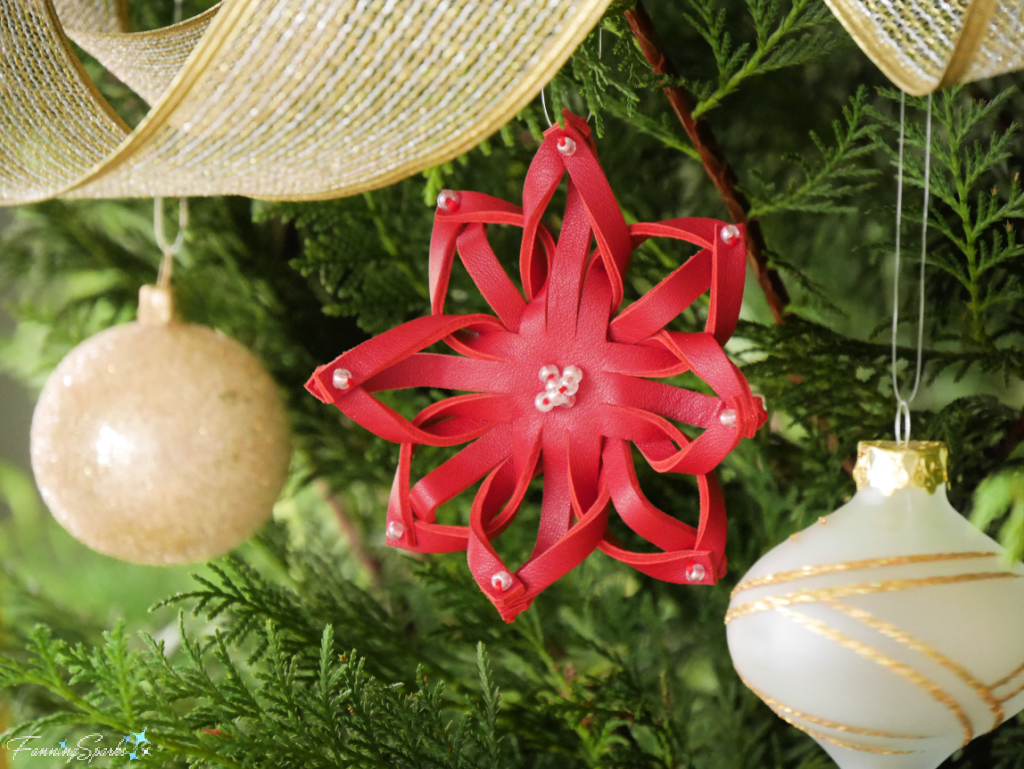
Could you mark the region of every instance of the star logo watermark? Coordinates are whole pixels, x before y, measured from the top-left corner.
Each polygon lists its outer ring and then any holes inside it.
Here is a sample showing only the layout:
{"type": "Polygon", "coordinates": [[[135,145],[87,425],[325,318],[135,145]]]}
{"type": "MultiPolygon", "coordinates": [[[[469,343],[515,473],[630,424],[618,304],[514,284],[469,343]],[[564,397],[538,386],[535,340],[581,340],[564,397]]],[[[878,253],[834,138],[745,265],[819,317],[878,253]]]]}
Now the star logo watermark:
{"type": "Polygon", "coordinates": [[[16,760],[22,752],[27,755],[20,758],[39,757],[62,758],[67,765],[76,760],[91,763],[97,758],[120,757],[127,758],[129,762],[140,761],[151,754],[150,748],[153,744],[146,736],[148,727],[139,732],[130,732],[119,740],[115,746],[104,745],[104,741],[111,738],[98,733],[85,736],[69,747],[67,739],[57,741],[57,747],[45,747],[38,741],[43,738],[38,735],[23,736],[10,739],[4,745],[16,760]]]}

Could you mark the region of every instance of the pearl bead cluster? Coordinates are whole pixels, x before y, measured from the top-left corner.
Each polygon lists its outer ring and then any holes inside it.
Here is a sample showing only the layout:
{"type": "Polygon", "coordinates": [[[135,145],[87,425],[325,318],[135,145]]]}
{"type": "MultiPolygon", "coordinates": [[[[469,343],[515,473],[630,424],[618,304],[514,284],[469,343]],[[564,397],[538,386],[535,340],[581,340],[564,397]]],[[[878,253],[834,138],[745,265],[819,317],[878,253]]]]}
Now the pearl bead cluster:
{"type": "Polygon", "coordinates": [[[549,364],[542,367],[539,372],[540,381],[545,385],[545,390],[537,395],[535,399],[535,407],[543,413],[551,411],[555,406],[572,407],[576,401],[575,396],[583,376],[582,372],[577,366],[568,366],[561,373],[557,367],[549,364]]]}

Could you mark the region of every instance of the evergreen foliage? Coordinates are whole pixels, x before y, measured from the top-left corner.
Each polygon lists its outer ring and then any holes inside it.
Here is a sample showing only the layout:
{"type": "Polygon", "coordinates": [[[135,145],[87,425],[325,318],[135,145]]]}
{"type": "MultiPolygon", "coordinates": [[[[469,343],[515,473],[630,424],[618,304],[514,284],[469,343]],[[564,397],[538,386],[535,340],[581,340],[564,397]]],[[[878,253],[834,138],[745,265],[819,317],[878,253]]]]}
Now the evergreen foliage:
{"type": "MultiPolygon", "coordinates": [[[[728,457],[719,471],[730,517],[729,576],[713,589],[660,584],[598,554],[547,591],[513,625],[505,625],[472,581],[462,555],[415,557],[384,547],[384,512],[398,451],[309,397],[301,386],[316,365],[428,309],[426,267],[434,198],[440,188],[472,189],[515,201],[547,118],[539,101],[468,155],[385,189],[331,202],[267,204],[239,199],[194,199],[189,235],[175,272],[175,290],[185,318],[226,331],[258,353],[283,388],[295,433],[294,471],[273,523],[235,554],[200,569],[190,583],[142,569],[117,572],[120,589],[156,578],[173,597],[121,620],[46,595],[54,580],[39,566],[55,553],[75,563],[82,586],[111,584],[106,560],[84,551],[44,520],[24,477],[0,464],[0,495],[15,513],[0,521],[0,707],[10,708],[8,739],[40,735],[39,746],[99,733],[107,746],[145,728],[151,765],[229,767],[505,767],[717,769],[826,769],[832,762],[808,737],[784,724],[737,681],[728,657],[722,620],[734,581],[766,550],[849,498],[855,442],[890,435],[894,412],[888,341],[899,98],[846,37],[821,0],[651,0],[649,11],[681,77],[656,77],[635,44],[624,15],[632,3],[616,3],[545,92],[548,109],[592,113],[601,160],[629,221],[654,221],[683,216],[727,216],[725,207],[660,89],[666,84],[685,86],[727,156],[793,299],[784,323],[775,324],[755,281],[748,281],[743,320],[730,351],[771,410],[771,425],[728,457]]],[[[999,537],[1017,558],[1024,552],[1024,482],[1021,475],[1024,249],[1015,236],[1024,208],[1020,183],[1022,95],[998,80],[942,92],[934,99],[929,207],[923,211],[925,101],[907,99],[900,379],[912,383],[916,312],[917,237],[928,219],[926,384],[914,410],[914,435],[951,444],[953,503],[999,537]]],[[[0,285],[18,327],[0,342],[0,367],[36,389],[70,347],[107,326],[133,318],[138,287],[155,279],[158,258],[148,201],[55,201],[16,209],[0,235],[0,285]]],[[[943,766],[949,769],[1023,769],[1024,722],[1017,719],[971,744],[943,766]]],[[[647,242],[635,254],[626,300],[641,295],[691,253],[681,247],[647,242]]],[[[661,477],[638,462],[641,481],[653,502],[691,522],[697,512],[696,487],[687,477],[661,477]]],[[[539,511],[539,486],[499,546],[505,556],[525,556],[539,511]]],[[[451,312],[485,309],[464,269],[453,270],[451,312]]],[[[173,0],[131,4],[139,28],[168,23],[173,0]]],[[[86,62],[130,121],[143,109],[120,85],[86,62]]],[[[493,229],[498,256],[514,276],[519,233],[493,229]]],[[[413,389],[392,395],[394,408],[410,414],[437,394],[413,389]]],[[[469,503],[458,498],[440,509],[441,521],[464,521],[469,503]]],[[[679,330],[701,329],[705,307],[697,306],[676,320],[679,330]]],[[[25,759],[19,765],[62,766],[66,758],[25,759]]],[[[425,449],[416,461],[435,463],[445,452],[425,449]]],[[[615,534],[630,545],[630,531],[615,523],[615,534]]]]}

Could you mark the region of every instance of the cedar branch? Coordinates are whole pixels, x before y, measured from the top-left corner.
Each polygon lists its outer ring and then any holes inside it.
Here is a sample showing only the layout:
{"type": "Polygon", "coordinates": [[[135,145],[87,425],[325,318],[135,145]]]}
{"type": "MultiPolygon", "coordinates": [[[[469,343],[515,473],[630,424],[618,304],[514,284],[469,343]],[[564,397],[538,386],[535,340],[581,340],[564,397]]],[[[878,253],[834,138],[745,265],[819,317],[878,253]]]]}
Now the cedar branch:
{"type": "MultiPolygon", "coordinates": [[[[769,305],[776,323],[783,322],[786,306],[791,299],[777,271],[768,266],[764,236],[758,221],[749,219],[750,202],[737,187],[737,178],[706,120],[693,118],[694,98],[684,86],[665,84],[663,89],[675,113],[700,156],[706,172],[715,185],[734,223],[745,226],[747,262],[753,271],[769,305]]],[[[642,52],[655,73],[669,78],[678,79],[678,72],[669,58],[642,2],[638,0],[633,9],[624,14],[642,52]]]]}
{"type": "Polygon", "coordinates": [[[363,544],[361,535],[357,527],[350,519],[344,503],[333,493],[326,481],[319,479],[315,482],[317,488],[331,507],[349,543],[350,550],[365,568],[374,586],[380,587],[381,567],[379,560],[369,554],[363,544]]]}

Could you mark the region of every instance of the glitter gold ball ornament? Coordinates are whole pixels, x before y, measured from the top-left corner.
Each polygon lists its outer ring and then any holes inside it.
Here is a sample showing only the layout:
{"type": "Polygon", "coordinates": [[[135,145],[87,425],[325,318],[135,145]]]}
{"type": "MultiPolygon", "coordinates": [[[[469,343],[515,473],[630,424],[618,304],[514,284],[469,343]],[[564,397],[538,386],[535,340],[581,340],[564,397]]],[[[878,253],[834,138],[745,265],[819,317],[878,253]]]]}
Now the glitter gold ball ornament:
{"type": "Polygon", "coordinates": [[[946,447],[939,443],[860,443],[856,476],[859,491],[847,505],[770,551],[749,570],[735,590],[726,619],[729,648],[737,671],[746,684],[783,719],[813,736],[842,769],[936,769],[953,751],[1023,710],[1024,698],[1024,565],[1005,566],[1004,550],[955,511],[946,499],[946,447]]]}
{"type": "Polygon", "coordinates": [[[42,496],[57,520],[75,537],[95,550],[128,561],[149,564],[189,563],[222,554],[244,541],[268,518],[286,477],[290,451],[287,421],[275,385],[256,358],[235,341],[211,329],[176,321],[169,288],[143,287],[138,322],[111,328],[78,345],[58,366],[43,389],[30,428],[32,464],[42,496]]]}

